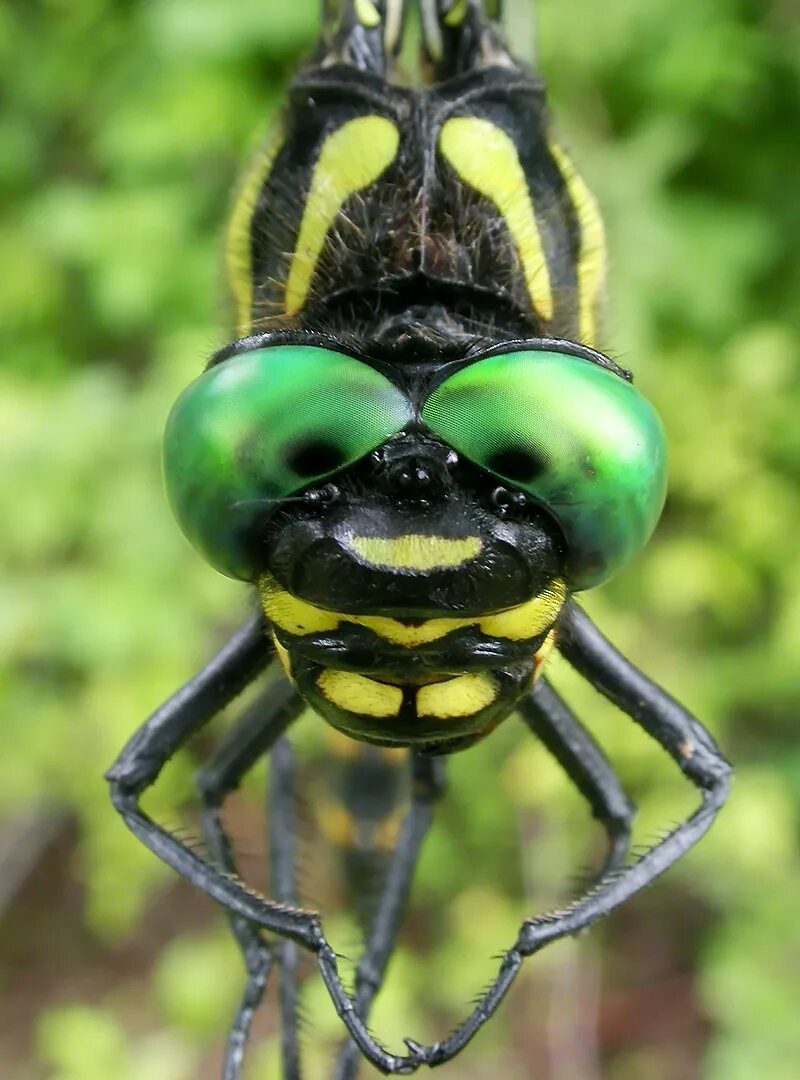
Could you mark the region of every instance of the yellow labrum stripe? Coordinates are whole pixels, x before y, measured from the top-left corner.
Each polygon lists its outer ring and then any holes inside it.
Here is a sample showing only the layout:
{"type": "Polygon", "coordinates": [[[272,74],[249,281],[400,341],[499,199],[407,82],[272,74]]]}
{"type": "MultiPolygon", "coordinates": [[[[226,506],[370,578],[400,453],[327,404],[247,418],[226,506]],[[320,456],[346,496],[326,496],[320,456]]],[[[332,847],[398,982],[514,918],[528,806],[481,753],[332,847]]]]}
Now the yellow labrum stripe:
{"type": "Polygon", "coordinates": [[[395,158],[399,142],[399,133],[395,124],[385,117],[374,115],[351,119],[327,137],[322,147],[311,181],[301,222],[295,251],[292,256],[285,291],[285,313],[291,315],[297,313],[306,302],[317,263],[328,233],[344,203],[349,197],[375,182],[395,158]]]}
{"type": "Polygon", "coordinates": [[[482,549],[482,542],[478,536],[455,539],[423,534],[407,534],[392,539],[361,536],[354,536],[348,541],[348,545],[362,561],[376,567],[425,571],[458,567],[476,557],[482,549]]]}
{"type": "Polygon", "coordinates": [[[472,716],[493,703],[497,696],[497,686],[492,678],[483,674],[468,674],[439,683],[431,684],[420,689],[417,693],[416,701],[417,713],[419,717],[434,717],[440,719],[457,719],[472,716]]]}
{"type": "Polygon", "coordinates": [[[577,172],[570,158],[558,145],[550,143],[550,149],[560,171],[577,216],[580,232],[580,243],[577,272],[579,296],[579,329],[581,341],[591,346],[597,346],[598,326],[598,316],[602,302],[607,270],[607,251],[603,221],[595,198],[586,184],[577,172]]]}
{"type": "Polygon", "coordinates": [[[504,130],[487,120],[476,117],[454,117],[443,125],[439,139],[441,153],[465,183],[493,202],[504,219],[518,252],[532,305],[544,320],[551,320],[553,313],[553,299],[549,269],[525,174],[513,140],[504,130]]]}
{"type": "Polygon", "coordinates": [[[257,201],[283,143],[282,136],[276,132],[268,140],[256,157],[245,177],[234,206],[227,232],[225,259],[229,282],[234,302],[239,336],[246,336],[251,330],[253,290],[253,272],[251,250],[251,229],[253,215],[257,201]]]}
{"type": "Polygon", "coordinates": [[[402,690],[398,687],[384,684],[354,673],[329,669],[321,672],[317,679],[317,686],[327,700],[338,708],[360,715],[383,718],[397,716],[402,704],[402,690]]]}
{"type": "Polygon", "coordinates": [[[506,611],[484,616],[431,618],[417,625],[409,625],[390,617],[339,613],[320,608],[284,590],[271,575],[265,574],[259,580],[258,585],[264,612],[271,623],[291,635],[299,636],[336,631],[343,623],[363,626],[391,643],[412,648],[440,639],[455,630],[476,627],[488,637],[523,640],[538,636],[554,623],[566,598],[566,588],[562,580],[557,579],[535,597],[506,611]]]}

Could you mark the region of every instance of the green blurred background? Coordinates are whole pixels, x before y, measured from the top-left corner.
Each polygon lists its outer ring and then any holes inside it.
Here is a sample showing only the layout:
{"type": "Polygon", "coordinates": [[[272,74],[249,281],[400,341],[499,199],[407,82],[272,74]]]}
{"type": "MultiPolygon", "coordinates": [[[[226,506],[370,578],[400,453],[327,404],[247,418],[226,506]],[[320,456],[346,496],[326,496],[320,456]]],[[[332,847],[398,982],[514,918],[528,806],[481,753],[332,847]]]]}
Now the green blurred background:
{"type": "MultiPolygon", "coordinates": [[[[220,1047],[243,977],[217,911],[134,842],[112,811],[101,776],[135,726],[222,642],[248,608],[242,589],[202,566],[172,523],[161,489],[158,440],[172,400],[229,331],[220,270],[220,239],[236,174],[314,32],[317,0],[5,0],[0,7],[0,504],[2,508],[0,820],[0,1075],[26,1080],[188,1080],[217,1076],[220,1047]]],[[[613,259],[610,352],[629,365],[664,417],[672,448],[670,497],[662,524],[645,555],[586,605],[623,650],[705,719],[737,767],[733,798],[701,848],[581,941],[562,943],[533,960],[498,1016],[447,1075],[552,1080],[796,1080],[800,1067],[800,946],[798,658],[800,651],[800,379],[800,12],[794,0],[540,0],[538,50],[561,128],[605,210],[613,259]]],[[[565,897],[581,868],[597,862],[603,844],[583,805],[539,747],[511,721],[487,743],[453,761],[454,789],[424,857],[406,935],[374,1022],[385,1039],[434,1038],[449,1029],[496,966],[489,957],[512,939],[521,916],[565,897]]],[[[662,753],[555,661],[552,674],[603,741],[641,810],[635,840],[644,844],[692,808],[694,795],[662,753]]],[[[358,936],[331,850],[318,838],[313,808],[329,796],[332,770],[318,721],[307,718],[299,735],[305,813],[303,890],[324,909],[339,950],[356,956],[358,936]]],[[[190,820],[192,770],[213,744],[213,732],[168,768],[148,804],[165,822],[190,820]]],[[[228,821],[248,877],[262,881],[261,774],[233,801],[228,821]]],[[[340,1029],[312,972],[302,1004],[310,1077],[321,1076],[340,1029]]],[[[272,996],[260,1018],[248,1077],[278,1077],[272,996]]],[[[517,40],[530,36],[531,12],[520,0],[517,40]]]]}

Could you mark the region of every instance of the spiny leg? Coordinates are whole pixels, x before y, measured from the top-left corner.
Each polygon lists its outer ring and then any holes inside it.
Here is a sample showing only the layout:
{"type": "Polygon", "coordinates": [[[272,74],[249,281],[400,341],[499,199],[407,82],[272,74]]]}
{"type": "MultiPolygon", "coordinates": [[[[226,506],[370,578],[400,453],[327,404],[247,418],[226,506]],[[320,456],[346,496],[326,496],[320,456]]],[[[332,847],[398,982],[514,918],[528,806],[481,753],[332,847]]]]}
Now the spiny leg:
{"type": "MultiPolygon", "coordinates": [[[[299,902],[295,877],[296,845],[296,827],[294,811],[294,765],[292,748],[288,738],[282,737],[276,744],[271,754],[268,805],[270,859],[270,884],[276,900],[291,906],[298,906],[299,902]]],[[[280,939],[274,945],[279,964],[279,1003],[281,1018],[281,1041],[283,1068],[283,1080],[298,1080],[301,1074],[297,1024],[297,982],[296,978],[298,955],[296,942],[280,939]]]]}
{"type": "Polygon", "coordinates": [[[272,647],[265,635],[263,618],[257,616],[250,619],[200,672],[157,710],[134,734],[107,774],[112,801],[130,829],[147,847],[182,876],[229,910],[267,929],[295,940],[316,954],[327,945],[317,912],[292,909],[269,900],[211,865],[167,830],[156,824],[140,807],[142,793],[154,782],[170,757],[263,670],[272,655],[272,647]]]}
{"type": "MultiPolygon", "coordinates": [[[[278,740],[273,756],[281,745],[280,735],[302,710],[302,701],[286,680],[278,679],[249,707],[226,734],[211,759],[198,773],[196,782],[202,807],[201,822],[210,859],[227,874],[239,877],[230,842],[221,820],[221,811],[225,798],[237,788],[243,777],[261,756],[278,740]]],[[[262,999],[272,960],[272,952],[255,925],[238,914],[228,915],[230,928],[241,949],[247,975],[246,987],[228,1039],[222,1075],[223,1080],[238,1080],[253,1016],[262,999]]]]}
{"type": "Polygon", "coordinates": [[[347,64],[383,77],[387,72],[387,61],[396,55],[400,48],[407,10],[407,0],[323,0],[323,22],[320,46],[314,61],[324,67],[338,63],[347,64]]]}
{"type": "Polygon", "coordinates": [[[705,834],[728,795],[730,767],[709,734],[687,710],[637,669],[609,643],[585,614],[572,601],[567,609],[558,648],[574,668],[661,744],[702,794],[701,808],[635,862],[603,877],[589,893],[558,911],[526,920],[513,947],[504,955],[499,974],[468,1019],[446,1040],[428,1047],[411,1044],[419,1061],[435,1066],[455,1056],[494,1012],[513,981],[524,959],[553,941],[577,932],[606,914],[667,869],[705,834]]]}
{"type": "MultiPolygon", "coordinates": [[[[411,803],[389,863],[365,949],[356,967],[354,1007],[362,1022],[367,1021],[371,1006],[381,986],[389,960],[394,950],[397,933],[406,908],[421,846],[432,820],[434,805],[444,789],[444,760],[412,752],[410,758],[412,777],[411,803]]],[[[357,1073],[359,1061],[359,1049],[353,1041],[348,1041],[341,1050],[333,1080],[353,1080],[357,1073]]]]}
{"type": "Polygon", "coordinates": [[[624,791],[617,776],[600,747],[563,700],[545,679],[540,679],[531,692],[520,702],[519,711],[524,721],[558,762],[590,805],[595,818],[603,824],[609,838],[609,851],[598,878],[602,878],[616,870],[623,863],[629,847],[631,826],[636,808],[624,791]]]}
{"type": "Polygon", "coordinates": [[[112,802],[130,829],[155,855],[233,914],[294,941],[316,955],[335,1006],[355,1038],[378,1068],[389,1073],[413,1071],[414,1063],[386,1052],[367,1034],[337,976],[335,955],[326,939],[318,912],[287,907],[260,894],[213,866],[167,830],[155,823],[140,807],[141,794],[154,783],[169,758],[261,672],[272,655],[261,616],[251,618],[195,677],[168,700],[137,730],[107,774],[112,802]]]}
{"type": "Polygon", "coordinates": [[[421,16],[425,57],[432,66],[434,79],[440,81],[483,67],[495,65],[518,67],[504,42],[501,26],[502,14],[502,0],[493,4],[493,10],[489,14],[482,0],[421,0],[421,16]]]}
{"type": "Polygon", "coordinates": [[[499,972],[468,1018],[446,1040],[427,1046],[406,1039],[411,1055],[389,1061],[387,1053],[367,1031],[339,980],[333,954],[323,949],[319,953],[320,966],[335,1005],[363,1053],[384,1072],[412,1072],[424,1063],[434,1067],[454,1057],[471,1039],[499,1006],[525,959],[549,943],[583,929],[630,897],[667,869],[706,833],[728,795],[731,768],[709,734],[687,710],[637,669],[609,643],[575,603],[567,605],[559,648],[565,657],[594,686],[659,742],[703,795],[700,808],[635,862],[607,875],[585,895],[561,910],[524,921],[515,944],[504,954],[499,972]]]}

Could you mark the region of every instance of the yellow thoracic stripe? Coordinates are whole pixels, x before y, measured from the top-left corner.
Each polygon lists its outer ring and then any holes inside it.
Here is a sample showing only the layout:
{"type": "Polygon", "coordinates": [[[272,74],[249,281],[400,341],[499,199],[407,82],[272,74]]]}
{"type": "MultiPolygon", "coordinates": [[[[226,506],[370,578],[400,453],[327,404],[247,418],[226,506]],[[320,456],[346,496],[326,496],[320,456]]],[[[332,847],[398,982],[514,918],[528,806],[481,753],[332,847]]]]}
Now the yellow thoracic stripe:
{"type": "Polygon", "coordinates": [[[598,205],[591,191],[577,172],[571,159],[558,145],[551,143],[550,150],[559,168],[577,216],[580,233],[580,244],[577,271],[579,299],[579,329],[581,341],[591,346],[597,346],[597,321],[606,279],[607,252],[604,226],[598,205]]]}
{"type": "Polygon", "coordinates": [[[476,557],[482,549],[482,542],[478,536],[454,539],[422,534],[406,534],[393,539],[361,536],[354,536],[348,541],[348,545],[362,561],[376,567],[395,569],[410,569],[423,571],[457,567],[476,557]]]}
{"type": "Polygon", "coordinates": [[[467,14],[467,0],[455,0],[451,8],[444,16],[442,21],[447,27],[452,28],[459,26],[464,20],[467,14]]]}
{"type": "Polygon", "coordinates": [[[306,199],[295,250],[291,258],[285,291],[285,312],[289,315],[296,314],[306,302],[317,263],[328,233],[345,201],[374,182],[394,160],[399,143],[399,129],[387,118],[377,114],[350,119],[326,138],[319,155],[306,199]]]}
{"type": "Polygon", "coordinates": [[[553,298],[549,269],[525,174],[512,138],[501,128],[487,120],[477,117],[455,117],[445,121],[439,139],[440,151],[465,183],[493,202],[504,219],[518,252],[531,302],[538,314],[545,320],[551,320],[553,313],[553,298]]]}
{"type": "Polygon", "coordinates": [[[360,23],[368,28],[377,28],[380,24],[381,16],[372,0],[355,0],[355,12],[360,23]]]}
{"type": "Polygon", "coordinates": [[[283,143],[280,133],[273,133],[257,155],[245,177],[233,209],[227,232],[225,258],[229,282],[235,306],[239,337],[250,333],[252,319],[253,275],[251,248],[251,229],[253,215],[259,196],[283,143]]]}
{"type": "Polygon", "coordinates": [[[265,574],[259,579],[258,586],[265,614],[272,623],[287,633],[298,636],[336,631],[343,622],[364,626],[391,643],[411,648],[434,641],[455,630],[476,626],[485,636],[521,640],[535,637],[554,623],[566,598],[566,588],[562,579],[555,579],[538,595],[511,609],[483,616],[463,617],[440,617],[429,619],[418,625],[409,625],[389,617],[337,613],[316,606],[285,591],[271,575],[265,574]]]}
{"type": "Polygon", "coordinates": [[[384,718],[397,716],[402,705],[403,693],[399,687],[378,682],[358,674],[338,670],[326,669],[317,676],[317,686],[327,700],[338,708],[360,715],[384,718]]]}
{"type": "Polygon", "coordinates": [[[430,684],[421,688],[416,694],[416,703],[417,715],[421,717],[434,717],[440,719],[454,719],[472,716],[493,703],[497,696],[498,690],[496,683],[490,676],[483,674],[465,674],[443,682],[430,684]]]}
{"type": "Polygon", "coordinates": [[[385,7],[384,24],[384,46],[387,52],[392,53],[397,47],[402,28],[402,22],[403,8],[405,0],[387,0],[385,7]]]}

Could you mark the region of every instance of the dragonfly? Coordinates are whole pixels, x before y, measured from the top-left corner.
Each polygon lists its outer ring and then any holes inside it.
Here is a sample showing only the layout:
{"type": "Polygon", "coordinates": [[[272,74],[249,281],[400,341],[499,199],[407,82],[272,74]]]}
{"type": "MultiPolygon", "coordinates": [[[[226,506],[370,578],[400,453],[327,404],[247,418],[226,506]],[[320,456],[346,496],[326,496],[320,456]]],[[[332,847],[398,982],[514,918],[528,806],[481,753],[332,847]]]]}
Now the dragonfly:
{"type": "Polygon", "coordinates": [[[224,1080],[240,1077],[253,1016],[273,965],[279,968],[284,1076],[301,1075],[295,1007],[297,950],[313,954],[346,1036],[333,1075],[354,1078],[364,1057],[385,1074],[407,1074],[454,1059],[493,1015],[528,957],[597,921],[665,871],[705,834],[727,797],[731,767],[699,721],[615,648],[576,602],[576,595],[610,580],[646,544],[659,519],[666,493],[666,438],[659,416],[625,370],[601,350],[607,255],[598,205],[550,122],[543,78],[514,57],[504,38],[501,7],[474,0],[418,0],[420,78],[410,82],[400,58],[409,23],[409,0],[325,0],[315,51],[290,83],[280,123],[245,177],[227,232],[227,264],[238,323],[235,340],[214,354],[173,406],[164,435],[164,474],[170,505],[185,536],[215,570],[254,587],[255,611],[215,656],[136,731],[107,775],[114,807],[149,850],[223,907],[242,953],[247,979],[225,1052],[224,1080]],[[445,789],[451,754],[472,751],[513,714],[542,741],[606,829],[609,849],[602,870],[584,893],[557,910],[524,918],[515,940],[504,943],[493,982],[454,1031],[429,1045],[407,1037],[404,1052],[390,1052],[370,1029],[369,1016],[394,950],[423,842],[445,789]],[[402,749],[411,780],[409,804],[390,856],[351,988],[345,986],[320,913],[299,906],[293,881],[292,758],[287,732],[307,707],[349,743],[370,753],[402,749]],[[699,808],[638,857],[628,860],[633,806],[602,749],[543,673],[553,651],[663,747],[700,794],[699,808]],[[269,668],[265,690],[229,729],[198,777],[205,850],[199,851],[150,818],[140,800],[174,753],[269,668]],[[264,756],[270,759],[271,898],[243,883],[220,813],[225,799],[264,756]]]}

